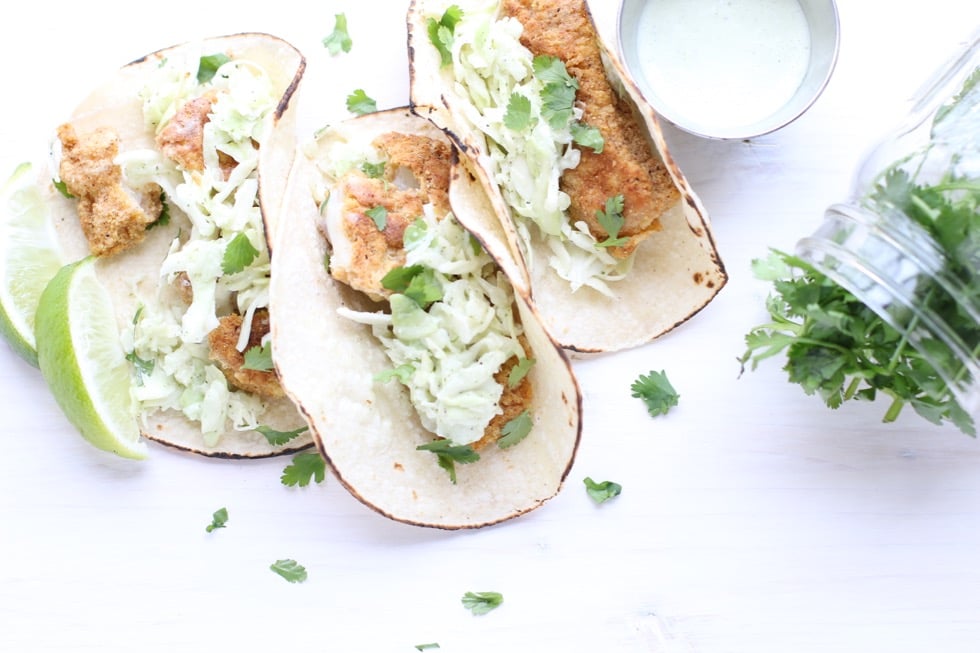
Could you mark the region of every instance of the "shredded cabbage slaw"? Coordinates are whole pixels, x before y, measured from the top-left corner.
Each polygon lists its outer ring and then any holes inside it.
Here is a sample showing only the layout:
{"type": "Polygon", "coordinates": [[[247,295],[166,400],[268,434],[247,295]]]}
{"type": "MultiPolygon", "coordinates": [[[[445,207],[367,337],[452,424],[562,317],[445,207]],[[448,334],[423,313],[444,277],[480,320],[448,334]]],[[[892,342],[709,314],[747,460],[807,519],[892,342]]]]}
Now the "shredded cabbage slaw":
{"type": "Polygon", "coordinates": [[[208,333],[218,326],[219,315],[238,311],[244,318],[238,349],[245,349],[254,310],[267,306],[270,263],[257,193],[258,145],[265,140],[277,99],[271,79],[259,65],[236,58],[221,65],[211,80],[199,84],[196,74],[202,53],[189,52],[184,56],[169,56],[142,91],[144,119],[148,129],[161,129],[184,102],[211,90],[218,93],[204,130],[204,169],[201,173],[182,170],[155,148],[124,152],[117,160],[127,181],[135,188],[154,181],[163,189],[168,203],[188,216],[192,228],[176,236],[160,268],[161,294],[146,299],[133,322],[133,329],[123,336],[123,347],[142,363],[134,367],[135,380],[132,390],[144,421],[155,411],[176,410],[200,425],[206,444],[214,447],[229,425],[238,431],[256,428],[264,406],[260,398],[229,387],[223,374],[209,358],[208,333]],[[243,270],[226,275],[221,264],[228,244],[242,233],[258,253],[243,270]],[[190,306],[167,299],[168,286],[180,275],[186,275],[194,294],[190,306]],[[231,156],[237,163],[226,179],[219,163],[219,151],[231,156]]]}

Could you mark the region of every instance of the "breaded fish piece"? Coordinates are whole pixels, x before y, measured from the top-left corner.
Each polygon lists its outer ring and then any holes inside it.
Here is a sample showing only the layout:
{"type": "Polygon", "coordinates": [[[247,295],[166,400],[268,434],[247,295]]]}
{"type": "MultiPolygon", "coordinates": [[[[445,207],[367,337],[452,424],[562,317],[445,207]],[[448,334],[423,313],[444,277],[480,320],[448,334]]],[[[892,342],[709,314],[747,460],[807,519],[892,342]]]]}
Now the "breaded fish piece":
{"type": "MultiPolygon", "coordinates": [[[[503,435],[503,428],[512,420],[517,417],[524,411],[532,407],[533,393],[533,387],[528,376],[525,375],[517,385],[511,387],[507,380],[513,368],[520,362],[515,356],[506,361],[494,377],[495,381],[503,386],[503,391],[499,403],[502,412],[494,417],[488,425],[483,437],[471,445],[474,450],[478,451],[489,445],[498,441],[503,435]]],[[[525,336],[521,335],[519,339],[525,358],[531,358],[530,346],[525,336]]]]}
{"type": "Polygon", "coordinates": [[[449,213],[448,194],[450,163],[450,150],[448,145],[430,138],[389,133],[375,140],[373,144],[387,156],[384,175],[378,178],[370,178],[359,170],[351,170],[335,186],[327,203],[325,225],[331,246],[330,271],[333,277],[377,301],[385,299],[392,292],[382,286],[381,280],[391,270],[404,264],[404,232],[423,212],[425,204],[432,203],[436,216],[441,217],[449,213]],[[377,222],[367,213],[382,206],[385,211],[384,226],[380,230],[377,222]]]}
{"type": "Polygon", "coordinates": [[[111,128],[100,128],[82,135],[77,134],[73,125],[65,123],[58,128],[57,135],[61,143],[61,157],[59,165],[59,176],[68,192],[78,200],[77,210],[82,230],[92,253],[98,256],[108,256],[124,250],[144,240],[147,227],[159,218],[163,209],[161,187],[152,183],[140,189],[132,189],[124,183],[121,168],[114,160],[119,153],[119,137],[111,128]]]}
{"type": "Polygon", "coordinates": [[[285,395],[274,370],[257,370],[245,368],[245,352],[251,349],[262,345],[262,340],[270,331],[269,313],[267,309],[257,309],[253,316],[247,344],[244,351],[239,351],[237,346],[244,320],[242,314],[234,313],[219,318],[219,326],[209,333],[210,358],[217,364],[230,384],[236,388],[268,398],[279,398],[285,395]]]}
{"type": "Polygon", "coordinates": [[[653,151],[640,124],[629,106],[613,89],[604,70],[599,43],[583,0],[501,0],[501,14],[517,19],[524,27],[520,42],[534,54],[556,57],[564,62],[567,70],[579,83],[576,99],[584,112],[581,121],[600,131],[604,139],[603,151],[598,154],[586,147],[582,147],[579,165],[562,173],[561,187],[571,198],[569,212],[572,222],[584,221],[597,239],[602,240],[609,235],[597,220],[596,211],[604,209],[606,200],[619,194],[624,196],[624,224],[618,235],[630,239],[625,245],[609,249],[610,253],[621,258],[629,256],[646,236],[660,229],[659,217],[679,200],[680,195],[663,162],[653,151]]]}
{"type": "MultiPolygon", "coordinates": [[[[205,168],[204,149],[204,127],[210,120],[212,108],[218,96],[216,92],[209,92],[184,103],[164,126],[156,136],[156,141],[162,153],[184,170],[190,172],[203,172],[205,168]]],[[[237,163],[230,155],[218,151],[219,164],[223,175],[226,180],[237,163]]]]}

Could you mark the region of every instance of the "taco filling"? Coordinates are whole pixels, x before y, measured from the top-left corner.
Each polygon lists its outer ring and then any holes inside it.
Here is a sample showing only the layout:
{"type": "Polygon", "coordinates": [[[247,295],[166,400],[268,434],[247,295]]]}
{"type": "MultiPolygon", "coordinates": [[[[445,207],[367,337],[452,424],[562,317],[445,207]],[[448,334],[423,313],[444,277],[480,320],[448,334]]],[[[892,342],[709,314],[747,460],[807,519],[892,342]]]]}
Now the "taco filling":
{"type": "Polygon", "coordinates": [[[261,427],[267,399],[284,397],[268,353],[268,292],[270,264],[258,194],[259,149],[269,134],[282,92],[259,63],[218,53],[201,57],[192,48],[172,52],[149,72],[141,93],[143,127],[154,135],[152,145],[124,149],[114,120],[101,126],[65,124],[58,129],[53,166],[60,189],[74,201],[88,249],[100,258],[117,257],[138,249],[155,229],[166,230],[170,243],[159,262],[158,279],[150,292],[137,292],[138,303],[129,327],[120,336],[132,368],[132,390],[145,431],[151,415],[174,410],[199,425],[205,446],[214,447],[227,430],[251,430],[261,427]],[[178,224],[170,224],[171,215],[180,215],[178,224]]]}
{"type": "Polygon", "coordinates": [[[368,325],[390,361],[390,369],[376,371],[376,383],[396,380],[404,385],[423,427],[443,441],[431,449],[444,455],[448,447],[465,447],[475,452],[492,443],[507,447],[526,436],[531,426],[531,386],[525,374],[532,358],[516,311],[510,283],[478,242],[454,217],[448,202],[451,150],[447,142],[418,134],[384,133],[362,148],[337,147],[321,159],[322,183],[317,193],[322,212],[319,227],[330,243],[329,272],[334,278],[379,304],[362,308],[340,307],[340,316],[368,325]]]}
{"type": "Polygon", "coordinates": [[[598,39],[584,2],[564,0],[485,0],[467,3],[465,10],[445,2],[441,12],[426,15],[430,45],[440,51],[443,68],[450,70],[456,91],[468,98],[455,117],[485,137],[491,177],[500,188],[518,229],[525,256],[530,258],[532,238],[546,240],[550,267],[575,290],[584,285],[611,296],[610,283],[624,278],[630,270],[634,252],[643,239],[661,228],[660,218],[681,196],[660,157],[652,150],[631,107],[609,81],[598,39]]]}

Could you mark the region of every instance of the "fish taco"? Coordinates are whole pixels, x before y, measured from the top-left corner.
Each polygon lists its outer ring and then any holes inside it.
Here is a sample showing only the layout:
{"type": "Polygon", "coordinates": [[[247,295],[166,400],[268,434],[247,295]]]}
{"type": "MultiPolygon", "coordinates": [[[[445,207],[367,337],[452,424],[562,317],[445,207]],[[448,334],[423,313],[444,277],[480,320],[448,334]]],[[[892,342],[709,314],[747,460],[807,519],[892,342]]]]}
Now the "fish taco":
{"type": "MultiPolygon", "coordinates": [[[[397,521],[447,529],[480,527],[526,513],[557,494],[569,470],[579,441],[581,396],[566,356],[541,326],[534,311],[482,245],[485,238],[503,238],[496,226],[479,235],[466,230],[449,200],[455,151],[441,130],[403,108],[356,117],[322,130],[295,163],[277,234],[271,289],[273,355],[284,387],[306,416],[320,451],[342,483],[364,504],[397,521]]],[[[485,204],[467,210],[492,210],[485,204]]]]}
{"type": "Polygon", "coordinates": [[[36,164],[36,192],[49,217],[65,262],[94,257],[97,276],[111,298],[123,353],[131,365],[131,395],[144,438],[212,457],[258,457],[294,451],[312,444],[305,421],[283,391],[269,358],[269,244],[265,238],[282,197],[292,151],[292,98],[306,66],[303,56],[288,43],[269,35],[255,33],[213,38],[157,51],[126,65],[82,102],[68,120],[56,128],[49,158],[36,164]]]}
{"type": "MultiPolygon", "coordinates": [[[[585,0],[412,0],[408,13],[412,109],[445,130],[465,155],[462,163],[469,170],[454,187],[454,205],[463,206],[487,194],[507,234],[508,251],[496,252],[498,258],[510,258],[526,272],[521,276],[548,330],[566,349],[587,353],[617,350],[644,344],[688,319],[712,300],[727,280],[703,206],[669,154],[658,120],[612,50],[600,38],[585,0]]],[[[481,213],[460,211],[479,219],[481,213]]]]}

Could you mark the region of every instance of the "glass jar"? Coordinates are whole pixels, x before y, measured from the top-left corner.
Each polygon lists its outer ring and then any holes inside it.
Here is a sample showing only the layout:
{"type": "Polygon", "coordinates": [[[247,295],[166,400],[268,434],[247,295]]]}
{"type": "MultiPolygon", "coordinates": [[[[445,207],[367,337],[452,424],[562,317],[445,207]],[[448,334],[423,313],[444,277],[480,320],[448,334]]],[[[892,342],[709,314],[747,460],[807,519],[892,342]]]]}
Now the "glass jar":
{"type": "Polygon", "coordinates": [[[906,121],[871,150],[857,173],[849,200],[828,207],[823,224],[810,236],[799,240],[796,254],[859,299],[899,333],[939,377],[927,389],[938,402],[951,396],[974,421],[980,411],[980,188],[980,30],[958,56],[929,80],[917,95],[906,121]]]}

